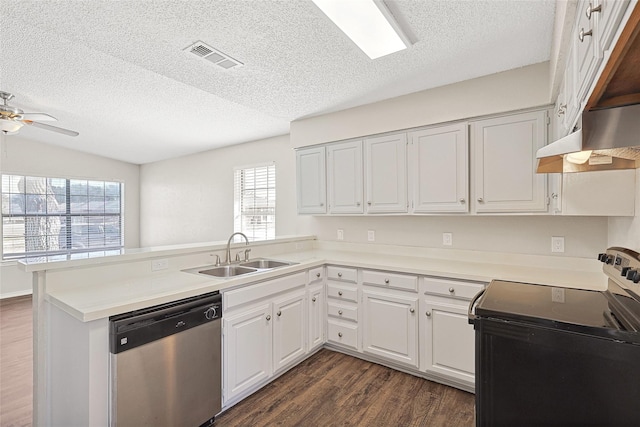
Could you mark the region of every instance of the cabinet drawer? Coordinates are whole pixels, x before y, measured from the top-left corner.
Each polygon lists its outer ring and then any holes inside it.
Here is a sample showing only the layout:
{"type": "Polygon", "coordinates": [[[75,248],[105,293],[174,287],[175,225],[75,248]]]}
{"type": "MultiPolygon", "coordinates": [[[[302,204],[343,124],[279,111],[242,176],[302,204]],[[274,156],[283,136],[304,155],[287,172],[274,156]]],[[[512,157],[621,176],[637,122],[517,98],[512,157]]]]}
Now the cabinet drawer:
{"type": "Polygon", "coordinates": [[[336,321],[330,319],[328,322],[328,341],[348,347],[358,350],[358,326],[353,324],[347,324],[336,321]]]}
{"type": "Polygon", "coordinates": [[[333,298],[338,300],[345,301],[358,302],[357,293],[357,288],[350,286],[340,284],[332,283],[328,283],[327,288],[327,294],[329,298],[333,298]]]}
{"type": "Polygon", "coordinates": [[[468,282],[452,280],[433,278],[426,277],[424,280],[425,282],[425,294],[432,294],[468,300],[472,299],[476,294],[486,286],[486,283],[476,282],[468,282]]]}
{"type": "Polygon", "coordinates": [[[380,286],[405,290],[418,291],[418,280],[417,276],[379,271],[363,270],[362,275],[363,284],[367,284],[371,285],[380,286]]]}
{"type": "Polygon", "coordinates": [[[328,304],[328,315],[334,317],[342,319],[349,320],[356,322],[358,321],[357,306],[352,306],[342,305],[330,302],[328,304]]]}
{"type": "Polygon", "coordinates": [[[320,267],[314,268],[309,270],[308,273],[309,277],[308,278],[309,284],[313,284],[314,283],[323,281],[325,277],[324,271],[324,267],[320,267]]]}
{"type": "Polygon", "coordinates": [[[357,269],[353,268],[344,267],[336,266],[327,266],[327,276],[329,279],[355,283],[357,282],[357,269]]]}
{"type": "Polygon", "coordinates": [[[272,296],[279,293],[301,287],[306,285],[306,277],[304,272],[300,272],[292,275],[255,284],[250,284],[241,288],[231,290],[222,292],[223,296],[223,302],[224,312],[241,305],[272,296]]]}

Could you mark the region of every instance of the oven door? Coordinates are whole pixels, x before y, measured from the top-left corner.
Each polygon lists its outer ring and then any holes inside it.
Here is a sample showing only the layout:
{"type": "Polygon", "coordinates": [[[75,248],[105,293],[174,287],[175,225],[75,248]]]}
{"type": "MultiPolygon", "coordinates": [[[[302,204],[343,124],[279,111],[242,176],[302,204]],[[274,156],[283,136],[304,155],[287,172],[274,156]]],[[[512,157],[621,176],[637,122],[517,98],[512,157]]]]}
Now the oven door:
{"type": "Polygon", "coordinates": [[[609,339],[514,321],[507,321],[479,316],[474,319],[476,334],[476,426],[575,425],[640,425],[640,411],[637,406],[640,399],[640,372],[637,368],[637,363],[640,359],[640,346],[609,339]]]}

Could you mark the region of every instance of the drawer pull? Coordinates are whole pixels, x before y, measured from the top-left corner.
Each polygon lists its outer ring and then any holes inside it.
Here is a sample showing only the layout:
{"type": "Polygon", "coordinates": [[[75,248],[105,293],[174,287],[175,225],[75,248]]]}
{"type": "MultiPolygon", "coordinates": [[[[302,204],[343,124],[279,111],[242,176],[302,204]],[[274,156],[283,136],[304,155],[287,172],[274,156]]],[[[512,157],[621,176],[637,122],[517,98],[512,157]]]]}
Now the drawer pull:
{"type": "Polygon", "coordinates": [[[338,312],[339,315],[342,315],[343,313],[342,309],[341,311],[340,309],[338,312]]]}
{"type": "Polygon", "coordinates": [[[282,313],[280,312],[282,311],[278,311],[277,314],[278,317],[280,317],[282,313]]]}
{"type": "Polygon", "coordinates": [[[452,287],[450,287],[449,290],[450,293],[454,293],[455,291],[456,290],[452,287]]]}
{"type": "Polygon", "coordinates": [[[384,282],[385,284],[389,284],[390,282],[390,280],[389,279],[385,279],[384,282]]]}
{"type": "Polygon", "coordinates": [[[596,12],[600,13],[602,11],[602,7],[603,6],[599,5],[595,7],[592,6],[592,3],[589,3],[589,5],[587,9],[586,10],[586,15],[589,20],[591,19],[591,17],[592,13],[596,12]]]}
{"type": "Polygon", "coordinates": [[[431,312],[426,312],[426,316],[429,317],[431,317],[431,312]]]}
{"type": "Polygon", "coordinates": [[[480,203],[483,203],[484,201],[482,197],[481,197],[476,200],[480,203]]]}
{"type": "Polygon", "coordinates": [[[342,278],[340,277],[342,277],[342,273],[340,272],[338,272],[338,277],[342,278]]]}
{"type": "Polygon", "coordinates": [[[340,296],[344,295],[343,294],[342,291],[339,291],[338,294],[340,296]]]}
{"type": "Polygon", "coordinates": [[[267,321],[270,321],[271,320],[271,316],[269,315],[267,315],[266,318],[267,321]]]}
{"type": "Polygon", "coordinates": [[[584,42],[585,35],[586,36],[592,36],[593,34],[593,30],[590,30],[585,32],[583,28],[582,27],[578,35],[580,42],[584,42]]]}
{"type": "Polygon", "coordinates": [[[316,273],[316,277],[319,278],[320,278],[321,274],[320,273],[316,273]]]}
{"type": "Polygon", "coordinates": [[[342,338],[343,335],[340,331],[338,334],[338,337],[342,338]]]}
{"type": "Polygon", "coordinates": [[[315,304],[316,300],[316,297],[313,297],[312,299],[312,303],[313,301],[315,304]]]}
{"type": "Polygon", "coordinates": [[[415,309],[413,308],[411,308],[409,309],[410,313],[414,313],[415,311],[415,309]]]}

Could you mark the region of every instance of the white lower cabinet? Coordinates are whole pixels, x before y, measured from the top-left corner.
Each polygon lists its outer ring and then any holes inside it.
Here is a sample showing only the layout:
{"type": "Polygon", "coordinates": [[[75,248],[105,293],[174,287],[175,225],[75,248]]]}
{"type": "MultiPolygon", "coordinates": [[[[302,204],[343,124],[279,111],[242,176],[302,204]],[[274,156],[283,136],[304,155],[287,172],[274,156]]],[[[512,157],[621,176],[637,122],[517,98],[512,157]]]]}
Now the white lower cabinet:
{"type": "Polygon", "coordinates": [[[306,291],[302,289],[288,294],[273,301],[273,334],[274,372],[280,371],[306,353],[307,320],[306,311],[306,291]]]}
{"type": "Polygon", "coordinates": [[[308,291],[309,335],[309,351],[314,350],[324,344],[325,336],[325,297],[324,286],[321,282],[321,284],[310,286],[308,291]]]}
{"type": "Polygon", "coordinates": [[[224,329],[224,400],[228,401],[268,379],[272,373],[272,348],[271,319],[272,308],[270,303],[265,303],[251,308],[234,315],[223,317],[224,329]]]}
{"type": "Polygon", "coordinates": [[[420,344],[424,349],[424,370],[440,377],[451,378],[463,383],[473,386],[475,382],[475,338],[473,326],[468,323],[467,310],[466,305],[454,305],[431,301],[426,301],[424,308],[425,325],[422,337],[424,341],[420,344]]]}
{"type": "Polygon", "coordinates": [[[383,357],[390,360],[418,368],[418,317],[416,312],[418,307],[418,297],[411,294],[401,296],[402,292],[395,292],[387,290],[381,291],[365,289],[363,293],[363,350],[368,353],[383,357]]]}

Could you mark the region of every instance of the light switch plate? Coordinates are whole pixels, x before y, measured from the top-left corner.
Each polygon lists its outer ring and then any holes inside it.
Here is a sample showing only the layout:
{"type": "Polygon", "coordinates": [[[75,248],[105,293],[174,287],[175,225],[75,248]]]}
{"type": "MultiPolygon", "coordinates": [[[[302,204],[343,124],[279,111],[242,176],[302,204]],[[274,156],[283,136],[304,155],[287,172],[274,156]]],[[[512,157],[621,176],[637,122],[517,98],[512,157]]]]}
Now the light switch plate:
{"type": "Polygon", "coordinates": [[[551,241],[551,252],[560,253],[564,253],[565,249],[564,248],[565,244],[564,237],[562,236],[552,236],[551,241]]]}
{"type": "Polygon", "coordinates": [[[369,242],[374,242],[375,240],[375,231],[373,230],[368,230],[368,232],[367,237],[369,242]]]}
{"type": "Polygon", "coordinates": [[[445,246],[452,246],[452,233],[448,232],[446,232],[442,234],[442,244],[445,246]]]}
{"type": "Polygon", "coordinates": [[[342,229],[338,229],[337,232],[337,239],[340,240],[344,240],[344,231],[342,229]]]}

